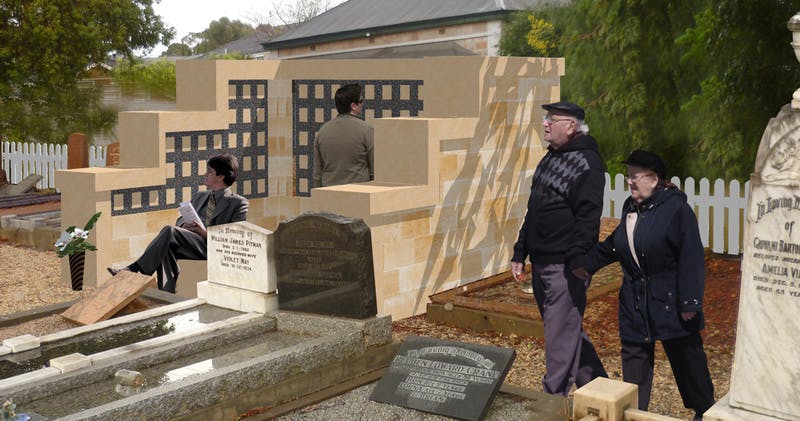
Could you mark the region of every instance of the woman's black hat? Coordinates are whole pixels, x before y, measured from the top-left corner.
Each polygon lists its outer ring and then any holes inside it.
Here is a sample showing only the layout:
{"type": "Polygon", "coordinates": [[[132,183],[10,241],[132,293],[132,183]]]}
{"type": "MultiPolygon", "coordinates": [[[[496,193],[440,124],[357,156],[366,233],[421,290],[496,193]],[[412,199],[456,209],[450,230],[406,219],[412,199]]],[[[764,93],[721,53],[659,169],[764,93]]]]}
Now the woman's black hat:
{"type": "Polygon", "coordinates": [[[631,152],[631,154],[622,163],[650,170],[656,173],[660,179],[665,180],[667,175],[667,169],[665,164],[659,156],[651,152],[637,149],[631,152]]]}

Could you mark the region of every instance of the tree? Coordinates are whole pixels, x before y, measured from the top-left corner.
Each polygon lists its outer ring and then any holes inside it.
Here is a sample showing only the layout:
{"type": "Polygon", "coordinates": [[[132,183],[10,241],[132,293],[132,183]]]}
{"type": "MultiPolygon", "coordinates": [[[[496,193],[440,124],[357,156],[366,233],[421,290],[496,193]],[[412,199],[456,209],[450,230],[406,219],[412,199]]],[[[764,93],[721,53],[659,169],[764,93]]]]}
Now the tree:
{"type": "Polygon", "coordinates": [[[188,45],[184,43],[171,43],[168,47],[161,55],[162,57],[169,56],[192,56],[192,48],[188,45]]]}
{"type": "Polygon", "coordinates": [[[269,18],[276,18],[285,26],[292,27],[309,20],[318,15],[328,10],[330,5],[330,0],[295,0],[287,3],[283,0],[279,0],[273,3],[273,9],[269,14],[269,18]]]}
{"type": "Polygon", "coordinates": [[[190,45],[195,45],[192,49],[194,54],[202,54],[228,43],[249,35],[254,32],[254,28],[248,24],[237,20],[232,21],[226,17],[223,17],[218,20],[212,21],[207,29],[199,33],[191,33],[184,39],[184,43],[190,45]]]}
{"type": "Polygon", "coordinates": [[[73,0],[4,0],[0,6],[0,134],[7,138],[48,142],[64,142],[71,131],[91,132],[114,121],[114,112],[99,107],[99,95],[94,89],[79,87],[79,81],[91,63],[103,63],[112,52],[132,58],[134,50],[151,48],[159,43],[168,42],[174,34],[153,11],[152,0],[85,0],[77,2],[73,0]]]}
{"type": "Polygon", "coordinates": [[[162,60],[158,60],[149,64],[145,64],[139,61],[123,60],[119,60],[112,73],[115,82],[125,89],[132,89],[143,88],[152,95],[166,99],[176,100],[176,78],[175,63],[170,61],[162,60]]]}
{"type": "Polygon", "coordinates": [[[583,105],[587,110],[587,118],[611,173],[625,170],[620,162],[633,148],[644,148],[661,154],[668,163],[672,175],[732,179],[747,179],[752,169],[760,137],[769,118],[788,102],[800,78],[800,67],[787,44],[791,37],[785,23],[800,7],[800,0],[726,0],[722,1],[654,0],[576,0],[567,6],[543,8],[525,17],[515,16],[507,25],[500,45],[504,54],[564,56],[568,68],[562,82],[562,97],[583,105]],[[549,38],[554,32],[558,43],[554,49],[533,47],[549,38]],[[543,20],[553,25],[552,31],[542,24],[537,20],[543,20]]]}
{"type": "Polygon", "coordinates": [[[693,89],[680,108],[686,118],[689,135],[694,144],[692,158],[689,162],[689,173],[706,173],[714,177],[747,179],[752,171],[759,142],[769,119],[777,114],[781,106],[790,102],[793,91],[800,86],[800,64],[789,45],[791,35],[786,26],[788,19],[800,9],[800,1],[725,0],[717,2],[696,15],[696,25],[678,39],[678,44],[683,48],[682,67],[687,70],[684,77],[693,89]]]}

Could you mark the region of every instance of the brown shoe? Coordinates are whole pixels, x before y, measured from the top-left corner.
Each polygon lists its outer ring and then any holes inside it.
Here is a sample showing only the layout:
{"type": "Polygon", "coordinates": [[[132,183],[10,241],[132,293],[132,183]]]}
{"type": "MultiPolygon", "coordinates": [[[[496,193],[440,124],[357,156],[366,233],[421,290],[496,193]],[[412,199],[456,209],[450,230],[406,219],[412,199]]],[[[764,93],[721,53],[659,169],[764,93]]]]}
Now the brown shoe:
{"type": "Polygon", "coordinates": [[[130,270],[127,266],[122,268],[117,269],[112,267],[107,267],[107,271],[113,276],[115,276],[119,273],[123,271],[130,271],[130,270]]]}

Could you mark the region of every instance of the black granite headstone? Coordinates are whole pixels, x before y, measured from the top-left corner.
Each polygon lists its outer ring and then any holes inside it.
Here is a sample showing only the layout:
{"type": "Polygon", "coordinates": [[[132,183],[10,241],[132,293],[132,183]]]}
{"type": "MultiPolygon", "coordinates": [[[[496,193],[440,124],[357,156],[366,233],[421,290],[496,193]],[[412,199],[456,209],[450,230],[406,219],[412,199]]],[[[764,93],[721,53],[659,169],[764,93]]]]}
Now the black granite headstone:
{"type": "Polygon", "coordinates": [[[274,233],[279,309],[353,318],[365,318],[375,316],[377,312],[370,228],[360,219],[355,219],[329,213],[308,213],[280,224],[274,233]]]}
{"type": "Polygon", "coordinates": [[[496,395],[516,356],[515,350],[505,348],[415,336],[408,336],[404,341],[400,349],[374,390],[370,398],[375,401],[387,403],[466,420],[479,420],[483,418],[496,395]]]}

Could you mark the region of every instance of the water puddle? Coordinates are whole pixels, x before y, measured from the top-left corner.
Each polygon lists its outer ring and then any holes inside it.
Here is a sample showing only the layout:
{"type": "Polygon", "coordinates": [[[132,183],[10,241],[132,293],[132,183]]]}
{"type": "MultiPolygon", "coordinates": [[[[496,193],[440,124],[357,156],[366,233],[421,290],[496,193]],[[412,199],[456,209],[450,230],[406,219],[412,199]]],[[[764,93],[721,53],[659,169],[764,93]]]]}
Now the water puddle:
{"type": "Polygon", "coordinates": [[[20,353],[10,354],[0,357],[0,380],[40,369],[46,367],[51,359],[75,353],[80,353],[88,355],[177,332],[181,332],[200,325],[212,323],[242,314],[242,313],[205,304],[195,308],[142,321],[113,327],[67,339],[32,350],[20,353]]]}

